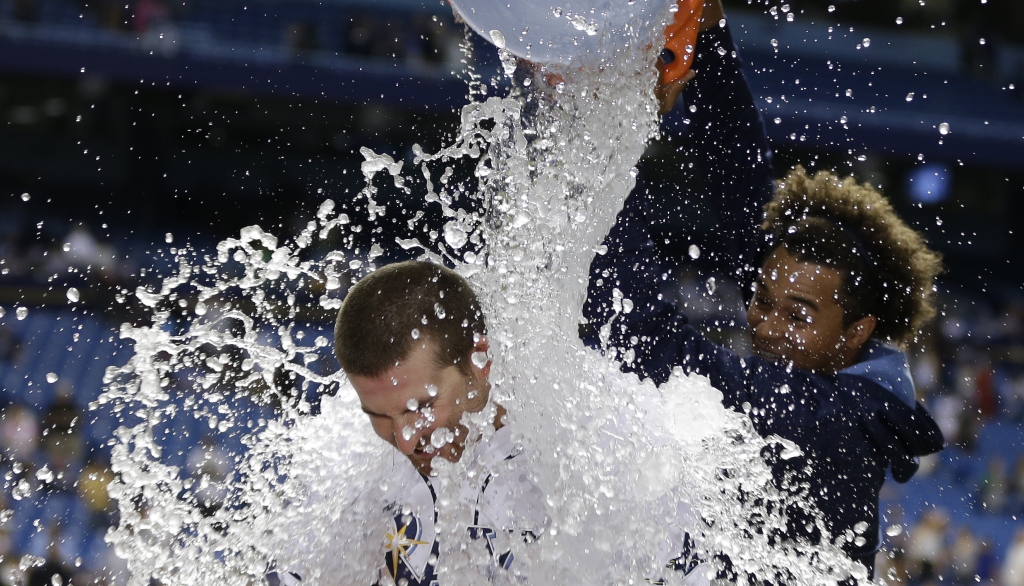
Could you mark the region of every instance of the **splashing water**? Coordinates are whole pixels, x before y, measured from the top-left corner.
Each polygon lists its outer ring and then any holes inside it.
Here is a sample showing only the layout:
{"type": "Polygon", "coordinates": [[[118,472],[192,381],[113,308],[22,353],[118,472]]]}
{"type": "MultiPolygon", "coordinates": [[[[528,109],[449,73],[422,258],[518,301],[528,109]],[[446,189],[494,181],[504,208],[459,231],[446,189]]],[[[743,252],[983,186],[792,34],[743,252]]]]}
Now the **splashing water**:
{"type": "MultiPolygon", "coordinates": [[[[403,248],[424,248],[423,258],[448,261],[475,286],[487,315],[493,365],[489,408],[465,418],[480,442],[470,442],[460,463],[435,463],[440,555],[437,566],[442,583],[631,583],[672,573],[663,568],[681,529],[700,536],[705,558],[718,551],[729,556],[742,584],[751,576],[788,575],[790,584],[826,584],[864,573],[830,544],[779,543],[774,537],[786,527],[785,495],[776,490],[760,453],[770,443],[757,437],[747,417],[721,408],[721,396],[704,378],[677,373],[661,388],[619,371],[618,363],[581,344],[577,335],[591,259],[634,183],[634,166],[657,128],[654,82],[654,34],[636,39],[634,50],[598,71],[556,71],[560,82],[550,88],[538,74],[529,95],[474,102],[463,108],[461,129],[454,144],[433,155],[414,148],[426,185],[424,205],[439,205],[445,218],[442,238],[431,251],[413,239],[397,242],[403,248]],[[534,544],[499,534],[500,547],[515,554],[512,571],[498,573],[470,544],[471,498],[484,478],[496,473],[527,478],[543,519],[534,544]],[[522,456],[489,466],[474,454],[493,432],[489,425],[501,404],[522,456]],[[430,171],[467,157],[476,161],[477,188],[469,208],[457,207],[460,193],[430,171]],[[681,501],[690,504],[708,526],[674,527],[681,501]]],[[[124,367],[107,369],[107,390],[96,406],[121,414],[112,457],[121,522],[107,536],[130,566],[131,584],[251,584],[260,582],[269,568],[299,568],[307,584],[371,584],[377,577],[390,518],[382,506],[399,454],[376,437],[343,373],[322,373],[313,367],[331,348],[324,336],[309,343],[298,326],[304,308],[296,292],[316,285],[329,292],[318,300],[323,309],[335,309],[346,271],[364,266],[353,250],[335,250],[318,262],[302,259],[317,241],[358,231],[327,199],[303,231],[287,243],[255,226],[218,245],[217,256],[194,266],[181,254],[179,271],[154,290],[140,288],[135,296],[151,310],[152,326],[122,326],[121,337],[134,340],[134,355],[124,367]],[[167,460],[168,440],[157,432],[183,416],[202,419],[212,433],[236,433],[243,445],[227,475],[191,470],[167,460]],[[303,392],[336,390],[313,415],[303,392]],[[185,324],[175,318],[175,307],[188,294],[197,300],[185,324]],[[185,416],[171,393],[182,384],[191,388],[185,416]],[[276,415],[256,416],[269,405],[277,406],[276,415]]],[[[398,189],[409,190],[402,163],[364,149],[365,200],[372,221],[389,213],[375,201],[374,175],[387,172],[398,189]]],[[[376,243],[364,258],[370,264],[390,243],[376,243]]],[[[517,69],[511,55],[502,54],[507,74],[517,69]]],[[[784,445],[783,458],[796,454],[792,445],[784,445]]]]}

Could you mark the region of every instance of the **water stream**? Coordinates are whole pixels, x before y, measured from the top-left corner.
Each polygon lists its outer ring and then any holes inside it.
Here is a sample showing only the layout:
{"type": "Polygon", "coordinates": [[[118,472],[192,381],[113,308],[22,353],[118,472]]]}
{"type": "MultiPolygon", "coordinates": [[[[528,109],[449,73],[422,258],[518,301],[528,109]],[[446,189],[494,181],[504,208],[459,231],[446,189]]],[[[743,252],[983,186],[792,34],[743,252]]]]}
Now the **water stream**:
{"type": "MultiPolygon", "coordinates": [[[[440,550],[439,573],[444,584],[636,584],[648,578],[682,579],[663,567],[684,529],[697,537],[703,556],[724,552],[739,570],[739,581],[789,572],[789,584],[833,584],[859,570],[832,545],[777,544],[771,534],[785,526],[784,506],[760,453],[769,443],[756,435],[744,415],[721,408],[721,396],[704,378],[678,373],[662,388],[619,371],[618,364],[581,344],[577,335],[591,261],[634,182],[636,164],[657,127],[651,35],[636,34],[632,48],[597,69],[528,72],[518,78],[532,80],[508,97],[477,97],[462,109],[462,125],[452,145],[434,154],[417,149],[412,165],[364,149],[365,203],[372,225],[356,226],[327,199],[301,233],[283,238],[253,226],[218,246],[217,255],[193,264],[183,252],[180,269],[157,290],[137,290],[138,299],[151,309],[152,325],[122,328],[121,336],[135,346],[130,362],[107,371],[108,388],[97,408],[117,410],[123,419],[112,451],[121,523],[107,535],[130,565],[131,584],[258,584],[270,567],[300,569],[305,584],[372,584],[383,559],[383,541],[390,519],[381,507],[398,456],[372,430],[343,374],[315,368],[333,350],[329,335],[306,335],[300,319],[305,302],[333,310],[350,274],[370,268],[387,249],[404,248],[455,267],[479,293],[487,315],[492,359],[490,408],[469,418],[486,443],[495,405],[503,405],[522,456],[497,464],[480,464],[470,448],[460,463],[435,465],[440,550]],[[501,547],[514,553],[515,564],[506,572],[481,559],[467,531],[471,503],[463,496],[496,470],[525,478],[538,495],[533,540],[498,534],[501,547]],[[321,241],[341,242],[395,213],[373,188],[383,180],[414,192],[425,208],[440,208],[445,224],[436,241],[377,242],[368,250],[338,249],[315,261],[307,253],[321,241]],[[231,461],[232,472],[219,478],[170,463],[168,439],[156,431],[179,417],[199,418],[212,433],[235,434],[243,447],[231,461]],[[458,190],[446,169],[467,158],[475,163],[476,190],[458,190]],[[680,502],[688,503],[704,521],[678,527],[680,502]],[[317,413],[303,398],[310,390],[326,394],[317,413]],[[183,384],[193,390],[184,413],[176,393],[183,384]],[[319,299],[301,293],[315,284],[329,292],[319,299]],[[176,318],[184,303],[188,320],[176,318]]],[[[504,53],[504,70],[511,77],[522,64],[504,53]]],[[[717,565],[710,561],[696,571],[713,574],[717,565]]]]}

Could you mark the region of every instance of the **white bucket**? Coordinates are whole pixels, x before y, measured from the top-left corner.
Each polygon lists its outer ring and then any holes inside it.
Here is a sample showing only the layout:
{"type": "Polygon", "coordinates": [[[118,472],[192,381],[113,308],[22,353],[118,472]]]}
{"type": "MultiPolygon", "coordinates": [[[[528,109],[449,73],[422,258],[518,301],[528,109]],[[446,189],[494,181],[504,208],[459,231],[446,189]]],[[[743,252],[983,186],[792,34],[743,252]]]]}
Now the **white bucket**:
{"type": "MultiPolygon", "coordinates": [[[[633,37],[631,27],[662,31],[672,21],[669,7],[675,0],[449,0],[458,15],[472,28],[486,39],[522,58],[542,64],[579,65],[595,62],[610,56],[633,37]]],[[[645,30],[638,37],[648,37],[645,30]]]]}

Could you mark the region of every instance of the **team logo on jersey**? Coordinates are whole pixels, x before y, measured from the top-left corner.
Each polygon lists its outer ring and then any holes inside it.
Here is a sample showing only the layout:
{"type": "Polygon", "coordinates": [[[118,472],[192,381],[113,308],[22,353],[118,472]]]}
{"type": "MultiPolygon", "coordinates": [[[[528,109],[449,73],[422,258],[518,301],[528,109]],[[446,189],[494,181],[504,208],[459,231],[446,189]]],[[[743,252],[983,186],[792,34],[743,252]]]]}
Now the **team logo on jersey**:
{"type": "Polygon", "coordinates": [[[419,546],[430,546],[431,542],[422,540],[422,527],[416,516],[409,514],[399,514],[394,517],[395,524],[393,529],[385,536],[385,558],[393,579],[398,580],[400,566],[408,570],[417,583],[422,580],[411,563],[410,557],[419,546]]]}

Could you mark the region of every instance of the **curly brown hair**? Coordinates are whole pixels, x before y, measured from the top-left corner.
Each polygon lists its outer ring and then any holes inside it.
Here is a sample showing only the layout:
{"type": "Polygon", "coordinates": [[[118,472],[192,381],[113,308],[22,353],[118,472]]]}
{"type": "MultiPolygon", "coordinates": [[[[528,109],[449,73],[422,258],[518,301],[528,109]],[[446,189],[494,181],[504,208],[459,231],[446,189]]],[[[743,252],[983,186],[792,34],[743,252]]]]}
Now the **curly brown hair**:
{"type": "Polygon", "coordinates": [[[896,213],[889,201],[869,184],[858,184],[853,177],[841,178],[825,170],[809,175],[800,165],[779,182],[773,200],[765,206],[766,218],[763,227],[774,235],[774,247],[783,246],[798,259],[835,268],[843,274],[843,286],[839,301],[848,324],[870,314],[878,318],[874,336],[900,344],[908,343],[935,313],[935,278],[942,272],[941,256],[928,248],[923,235],[909,227],[896,213]]]}

